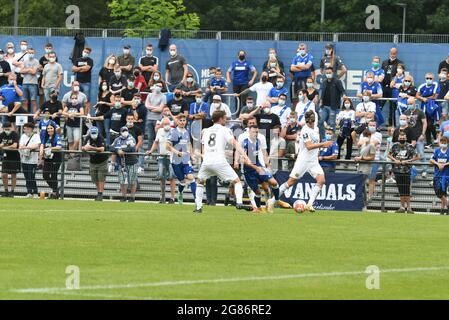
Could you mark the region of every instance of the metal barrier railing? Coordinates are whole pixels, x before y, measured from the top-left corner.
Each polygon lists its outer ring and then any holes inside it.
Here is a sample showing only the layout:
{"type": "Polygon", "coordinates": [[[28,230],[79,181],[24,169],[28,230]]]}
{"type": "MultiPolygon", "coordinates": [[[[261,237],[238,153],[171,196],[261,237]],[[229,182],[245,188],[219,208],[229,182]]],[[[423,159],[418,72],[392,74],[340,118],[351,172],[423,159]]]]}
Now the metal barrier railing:
{"type": "MultiPolygon", "coordinates": [[[[288,32],[266,31],[235,31],[201,30],[171,30],[172,38],[183,39],[240,40],[300,41],[351,42],[381,42],[396,43],[400,42],[407,43],[449,43],[449,34],[405,34],[405,35],[393,33],[356,33],[308,32],[288,32]]],[[[27,27],[0,26],[0,34],[7,36],[73,36],[77,33],[82,32],[87,37],[109,38],[113,37],[118,38],[128,37],[151,38],[158,38],[161,30],[129,29],[112,29],[90,28],[71,29],[63,28],[27,27]]]]}

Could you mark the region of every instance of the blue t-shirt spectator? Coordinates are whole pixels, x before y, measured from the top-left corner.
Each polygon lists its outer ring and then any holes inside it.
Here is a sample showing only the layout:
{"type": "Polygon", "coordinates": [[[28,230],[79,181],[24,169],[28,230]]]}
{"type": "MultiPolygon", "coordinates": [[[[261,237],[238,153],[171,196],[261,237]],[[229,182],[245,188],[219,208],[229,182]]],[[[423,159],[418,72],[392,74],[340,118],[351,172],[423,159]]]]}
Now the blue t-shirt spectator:
{"type": "Polygon", "coordinates": [[[210,107],[208,103],[204,102],[200,103],[202,104],[198,104],[195,102],[190,104],[189,115],[193,115],[201,113],[206,113],[206,117],[210,116],[209,115],[210,107]]]}
{"type": "Polygon", "coordinates": [[[41,141],[44,141],[46,130],[49,125],[52,125],[55,129],[59,129],[60,127],[56,122],[50,119],[48,120],[43,119],[39,121],[38,127],[40,131],[40,137],[41,141]]]}
{"type": "MultiPolygon", "coordinates": [[[[298,65],[302,64],[302,63],[306,65],[310,63],[312,63],[312,67],[313,65],[313,61],[314,57],[310,54],[308,52],[305,56],[301,56],[299,53],[294,59],[293,58],[292,65],[298,65]]],[[[296,79],[302,78],[306,78],[311,77],[312,73],[312,68],[307,69],[309,70],[298,71],[300,72],[295,72],[294,75],[296,79]]]]}
{"type": "MultiPolygon", "coordinates": [[[[445,164],[449,162],[449,149],[447,149],[444,153],[441,148],[437,148],[439,149],[436,149],[432,158],[432,160],[436,161],[436,162],[441,164],[445,164]]],[[[436,166],[435,165],[434,178],[449,177],[449,167],[445,167],[443,171],[440,171],[438,167],[436,166]]]]}
{"type": "Polygon", "coordinates": [[[372,72],[373,73],[375,77],[385,76],[385,72],[382,68],[376,69],[378,70],[375,70],[371,68],[372,69],[368,69],[364,71],[364,78],[366,78],[368,73],[372,72]]]}
{"type": "MultiPolygon", "coordinates": [[[[423,84],[418,88],[418,92],[420,93],[422,97],[427,98],[432,96],[435,94],[439,94],[440,90],[440,88],[438,82],[433,82],[429,87],[427,84],[423,84]]],[[[422,109],[423,107],[424,109],[425,104],[423,101],[421,104],[422,109]]]]}
{"type": "Polygon", "coordinates": [[[210,82],[210,87],[223,87],[227,88],[228,86],[228,85],[225,79],[222,77],[219,79],[213,77],[210,82]]]}
{"type": "Polygon", "coordinates": [[[256,70],[256,69],[250,62],[246,61],[247,60],[243,61],[238,60],[238,61],[233,62],[228,70],[228,72],[233,72],[233,84],[237,86],[241,86],[248,85],[249,82],[251,78],[251,72],[257,71],[256,70]]]}
{"type": "MultiPolygon", "coordinates": [[[[6,85],[5,85],[0,88],[0,95],[4,98],[2,102],[4,106],[8,106],[11,103],[21,102],[21,98],[20,97],[17,93],[14,85],[8,85],[10,84],[6,85]]],[[[18,85],[18,87],[23,91],[22,86],[18,85]]]]}
{"type": "MultiPolygon", "coordinates": [[[[324,148],[320,149],[320,153],[319,156],[321,157],[334,156],[339,154],[339,150],[337,142],[334,142],[332,146],[329,148],[324,148]]],[[[329,162],[323,161],[319,163],[324,168],[336,168],[336,163],[334,162],[329,162]]]]}
{"type": "MultiPolygon", "coordinates": [[[[288,95],[288,91],[287,88],[283,87],[280,89],[276,87],[273,87],[268,94],[268,97],[273,98],[280,98],[278,97],[282,94],[288,95]]],[[[277,105],[277,103],[272,103],[271,106],[273,107],[277,105]]]]}

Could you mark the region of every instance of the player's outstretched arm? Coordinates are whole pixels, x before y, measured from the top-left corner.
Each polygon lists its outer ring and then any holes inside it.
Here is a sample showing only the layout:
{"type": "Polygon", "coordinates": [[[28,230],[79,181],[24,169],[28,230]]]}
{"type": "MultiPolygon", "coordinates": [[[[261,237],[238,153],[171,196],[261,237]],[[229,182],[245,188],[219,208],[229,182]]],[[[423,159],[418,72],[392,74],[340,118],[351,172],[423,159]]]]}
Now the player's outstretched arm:
{"type": "Polygon", "coordinates": [[[313,143],[310,141],[305,143],[306,148],[310,151],[315,149],[326,148],[330,148],[333,144],[333,142],[332,141],[328,141],[321,143],[313,143]]]}

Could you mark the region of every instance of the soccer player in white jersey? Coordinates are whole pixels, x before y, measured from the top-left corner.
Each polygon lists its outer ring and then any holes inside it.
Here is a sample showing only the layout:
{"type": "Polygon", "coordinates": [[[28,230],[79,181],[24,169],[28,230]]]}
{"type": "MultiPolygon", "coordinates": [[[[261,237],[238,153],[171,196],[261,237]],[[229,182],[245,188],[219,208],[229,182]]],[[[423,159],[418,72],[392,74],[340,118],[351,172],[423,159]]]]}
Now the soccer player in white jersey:
{"type": "Polygon", "coordinates": [[[203,198],[205,181],[211,177],[217,176],[223,181],[229,181],[234,184],[236,200],[236,206],[238,210],[246,209],[243,204],[243,186],[238,176],[226,159],[226,146],[229,144],[235,147],[244,160],[248,162],[248,158],[242,148],[235,139],[230,129],[225,127],[227,120],[226,112],[222,111],[215,111],[212,116],[214,125],[210,128],[204,130],[202,138],[203,150],[203,162],[199,171],[196,196],[196,206],[195,213],[202,213],[203,198]]]}
{"type": "Polygon", "coordinates": [[[325,184],[325,175],[323,170],[319,163],[319,154],[320,148],[330,148],[334,142],[328,141],[321,143],[319,132],[318,128],[315,127],[315,113],[312,111],[307,111],[305,115],[306,124],[303,128],[298,138],[299,142],[299,153],[294,168],[290,175],[290,179],[280,187],[280,196],[281,196],[308,172],[317,182],[313,189],[308,203],[306,207],[306,211],[315,212],[313,205],[316,199],[321,192],[322,188],[325,184]]]}

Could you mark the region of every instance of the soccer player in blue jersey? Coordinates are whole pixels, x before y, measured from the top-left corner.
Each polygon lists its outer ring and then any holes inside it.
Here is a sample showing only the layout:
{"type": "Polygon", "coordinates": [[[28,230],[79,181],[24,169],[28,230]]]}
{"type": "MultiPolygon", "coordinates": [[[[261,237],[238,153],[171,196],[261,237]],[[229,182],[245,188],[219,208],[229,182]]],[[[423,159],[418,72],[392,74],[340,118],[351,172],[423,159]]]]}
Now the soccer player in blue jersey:
{"type": "Polygon", "coordinates": [[[257,126],[253,126],[249,128],[249,136],[240,143],[248,158],[244,163],[244,174],[246,182],[251,189],[255,194],[255,199],[256,207],[253,212],[257,213],[261,212],[261,191],[258,184],[267,183],[270,185],[272,193],[275,198],[268,200],[267,207],[268,212],[272,213],[275,203],[280,200],[279,193],[279,185],[266,166],[260,142],[258,138],[259,131],[257,126]]]}
{"type": "Polygon", "coordinates": [[[193,173],[194,172],[191,163],[192,147],[190,141],[190,133],[186,130],[187,120],[185,114],[180,114],[177,118],[177,127],[171,130],[170,134],[167,140],[167,150],[171,152],[171,162],[173,170],[179,182],[178,187],[178,204],[183,205],[183,194],[186,184],[190,184],[191,190],[195,198],[196,194],[196,189],[197,187],[193,173]]]}
{"type": "Polygon", "coordinates": [[[449,140],[447,137],[443,136],[440,141],[440,147],[436,149],[433,156],[429,162],[435,166],[434,177],[434,190],[437,197],[441,199],[441,215],[449,215],[447,195],[448,197],[447,190],[449,186],[449,155],[448,144],[449,140]]]}

